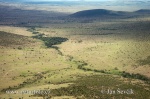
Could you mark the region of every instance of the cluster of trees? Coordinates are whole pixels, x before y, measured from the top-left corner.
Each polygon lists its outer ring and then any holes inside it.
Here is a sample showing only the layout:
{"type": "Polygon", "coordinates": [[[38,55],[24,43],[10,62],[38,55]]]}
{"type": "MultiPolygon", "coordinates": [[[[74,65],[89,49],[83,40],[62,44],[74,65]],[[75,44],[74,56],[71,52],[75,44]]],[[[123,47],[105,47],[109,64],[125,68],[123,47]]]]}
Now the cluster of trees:
{"type": "Polygon", "coordinates": [[[53,46],[53,45],[62,44],[60,43],[64,42],[68,40],[67,38],[59,37],[44,37],[44,34],[39,34],[35,36],[32,37],[38,39],[39,39],[43,41],[44,41],[45,46],[47,46],[49,48],[53,46]]]}
{"type": "Polygon", "coordinates": [[[140,79],[141,80],[148,81],[149,83],[150,79],[149,78],[145,76],[138,73],[136,74],[131,73],[131,74],[124,71],[121,73],[121,76],[128,78],[140,79]]]}

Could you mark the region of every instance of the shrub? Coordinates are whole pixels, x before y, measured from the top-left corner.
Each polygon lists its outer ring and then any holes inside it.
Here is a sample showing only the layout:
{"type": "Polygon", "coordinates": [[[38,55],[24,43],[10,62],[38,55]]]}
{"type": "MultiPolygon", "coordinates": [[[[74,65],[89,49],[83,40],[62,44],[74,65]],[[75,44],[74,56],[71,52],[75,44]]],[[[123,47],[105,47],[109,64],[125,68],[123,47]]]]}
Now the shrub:
{"type": "Polygon", "coordinates": [[[141,65],[150,65],[150,56],[146,57],[148,58],[142,60],[138,60],[138,63],[141,65]]]}
{"type": "Polygon", "coordinates": [[[131,73],[133,74],[131,74],[124,71],[120,74],[124,77],[129,78],[131,78],[138,79],[146,81],[149,81],[149,78],[145,76],[138,73],[136,74],[131,73]]]}

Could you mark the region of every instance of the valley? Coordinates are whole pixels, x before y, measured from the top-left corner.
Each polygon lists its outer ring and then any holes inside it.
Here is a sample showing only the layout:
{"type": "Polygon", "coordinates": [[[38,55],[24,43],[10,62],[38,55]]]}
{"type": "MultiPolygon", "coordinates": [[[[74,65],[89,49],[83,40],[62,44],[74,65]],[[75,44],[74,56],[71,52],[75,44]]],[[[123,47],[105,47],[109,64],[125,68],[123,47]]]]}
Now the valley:
{"type": "Polygon", "coordinates": [[[0,19],[0,66],[0,99],[149,99],[150,87],[150,21],[150,17],[149,10],[138,10],[130,13],[124,12],[106,10],[99,9],[98,12],[94,10],[86,10],[71,14],[67,13],[52,12],[46,11],[22,10],[12,9],[11,7],[1,6],[0,11],[3,15],[0,19]],[[36,91],[40,90],[48,93],[33,93],[34,89],[36,91]],[[112,16],[112,13],[120,13],[123,15],[112,16]],[[6,9],[12,13],[6,13],[1,9],[6,9]],[[123,89],[123,93],[119,91],[123,89]],[[81,12],[87,12],[85,14],[81,12]],[[127,91],[131,89],[131,92],[127,91]],[[107,13],[102,13],[106,11],[107,13]]]}

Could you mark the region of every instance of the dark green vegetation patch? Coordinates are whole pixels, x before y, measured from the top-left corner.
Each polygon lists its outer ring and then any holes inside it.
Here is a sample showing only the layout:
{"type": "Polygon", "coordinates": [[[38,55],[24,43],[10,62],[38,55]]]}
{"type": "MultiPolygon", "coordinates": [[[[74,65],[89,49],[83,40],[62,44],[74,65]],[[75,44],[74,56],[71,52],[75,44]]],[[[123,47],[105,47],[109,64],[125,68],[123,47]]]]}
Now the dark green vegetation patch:
{"type": "Polygon", "coordinates": [[[139,99],[148,99],[149,96],[150,98],[150,90],[148,89],[144,89],[147,87],[148,88],[149,85],[144,87],[142,85],[138,84],[133,84],[130,82],[125,83],[122,79],[121,81],[120,78],[114,77],[110,75],[92,75],[94,76],[90,76],[82,77],[76,81],[74,82],[76,83],[66,88],[55,89],[51,90],[51,94],[49,94],[53,97],[54,96],[74,96],[78,98],[76,99],[113,99],[111,98],[120,99],[130,98],[139,99]],[[125,93],[120,93],[120,91],[125,91],[125,93]],[[111,93],[111,91],[116,91],[113,93],[111,93]],[[128,93],[127,91],[128,89],[128,93]],[[129,91],[130,89],[130,93],[129,91]]]}
{"type": "Polygon", "coordinates": [[[67,38],[59,37],[46,37],[42,36],[45,34],[39,34],[35,36],[32,37],[38,39],[39,39],[45,42],[43,43],[49,48],[53,46],[53,45],[57,45],[62,43],[63,42],[67,41],[68,39],[67,38]]]}

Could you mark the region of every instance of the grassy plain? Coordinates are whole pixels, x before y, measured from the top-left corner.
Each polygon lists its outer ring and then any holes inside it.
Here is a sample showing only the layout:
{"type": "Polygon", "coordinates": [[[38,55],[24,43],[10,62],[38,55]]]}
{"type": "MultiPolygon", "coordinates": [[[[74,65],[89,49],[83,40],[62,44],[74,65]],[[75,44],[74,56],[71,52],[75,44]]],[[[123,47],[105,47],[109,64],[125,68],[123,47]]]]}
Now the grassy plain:
{"type": "MultiPolygon", "coordinates": [[[[53,23],[46,22],[45,19],[43,23],[39,23],[34,26],[21,25],[21,27],[13,26],[0,26],[0,86],[0,98],[3,99],[31,99],[45,99],[43,98],[52,99],[121,99],[149,99],[150,88],[149,77],[150,79],[150,58],[149,60],[150,54],[150,37],[149,30],[150,32],[149,24],[150,26],[150,21],[148,17],[144,18],[140,17],[141,18],[133,18],[106,20],[99,20],[88,22],[81,20],[76,21],[72,20],[67,21],[65,20],[61,24],[59,18],[57,24],[56,22],[57,20],[53,23]],[[32,94],[28,93],[24,94],[19,93],[5,93],[10,90],[20,92],[24,90],[50,90],[50,94],[32,94]],[[132,89],[134,93],[132,94],[122,94],[116,93],[112,94],[102,93],[103,88],[105,91],[109,89],[113,90],[117,90],[119,88],[123,90],[132,89]],[[51,41],[46,38],[56,38],[60,43],[51,43],[51,46],[44,45],[51,41]],[[38,36],[36,35],[42,34],[41,38],[35,38],[32,36],[38,36]],[[67,38],[67,40],[59,40],[59,38],[67,38]],[[148,80],[143,80],[143,76],[149,79],[148,80]],[[39,26],[45,23],[45,25],[41,27],[39,26]],[[122,73],[126,74],[123,77],[122,73]]],[[[49,19],[50,21],[54,21],[49,19]]]]}

